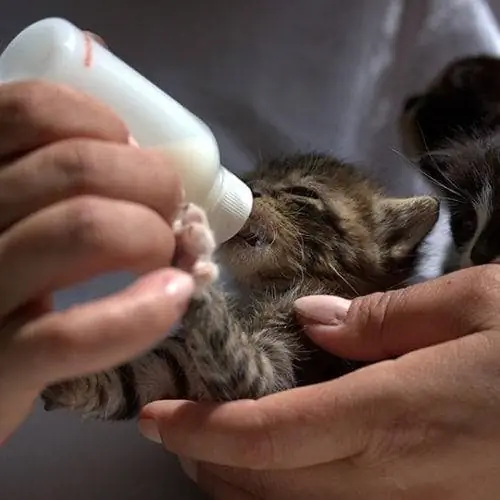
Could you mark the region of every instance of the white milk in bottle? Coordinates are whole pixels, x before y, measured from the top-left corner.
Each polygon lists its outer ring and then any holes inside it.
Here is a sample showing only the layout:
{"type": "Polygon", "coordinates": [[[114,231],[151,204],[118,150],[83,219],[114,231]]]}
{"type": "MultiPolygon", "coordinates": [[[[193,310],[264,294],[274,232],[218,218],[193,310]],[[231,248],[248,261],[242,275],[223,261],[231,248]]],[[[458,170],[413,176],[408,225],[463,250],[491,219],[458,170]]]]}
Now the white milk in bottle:
{"type": "Polygon", "coordinates": [[[219,151],[215,138],[207,125],[93,39],[89,34],[82,31],[66,20],[55,18],[49,18],[35,23],[25,29],[11,42],[0,56],[0,82],[40,79],[69,85],[94,97],[110,106],[126,123],[131,134],[141,147],[163,149],[171,160],[172,168],[176,169],[181,177],[187,201],[194,202],[205,209],[218,244],[228,240],[240,230],[250,215],[253,201],[250,189],[237,177],[220,165],[219,151]]]}

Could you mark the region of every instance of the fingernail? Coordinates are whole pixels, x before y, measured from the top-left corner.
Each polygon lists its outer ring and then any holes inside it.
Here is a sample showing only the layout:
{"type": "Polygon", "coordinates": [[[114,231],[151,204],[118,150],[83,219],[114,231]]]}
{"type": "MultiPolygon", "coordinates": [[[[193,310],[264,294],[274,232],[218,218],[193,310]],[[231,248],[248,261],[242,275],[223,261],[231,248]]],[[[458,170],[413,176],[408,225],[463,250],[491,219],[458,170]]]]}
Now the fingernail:
{"type": "Polygon", "coordinates": [[[198,467],[196,463],[194,461],[180,457],[179,458],[179,462],[181,467],[183,471],[189,479],[191,479],[195,484],[197,481],[197,473],[198,467]]]}
{"type": "Polygon", "coordinates": [[[128,144],[135,147],[139,147],[139,145],[137,141],[130,135],[129,134],[128,143],[128,144]]]}
{"type": "Polygon", "coordinates": [[[83,32],[87,34],[97,42],[97,43],[106,48],[108,48],[108,45],[104,42],[103,38],[96,34],[90,31],[87,30],[83,32]]]}
{"type": "Polygon", "coordinates": [[[192,276],[183,272],[177,272],[175,277],[170,277],[164,289],[165,294],[179,306],[185,306],[188,301],[194,293],[195,285],[192,276]]]}
{"type": "Polygon", "coordinates": [[[142,436],[151,441],[162,445],[162,441],[156,421],[153,419],[140,419],[138,423],[139,432],[143,435],[142,436]]]}
{"type": "Polygon", "coordinates": [[[294,305],[295,311],[301,316],[304,323],[309,324],[318,324],[332,326],[338,326],[344,323],[348,311],[352,301],[340,297],[334,296],[319,295],[317,296],[308,296],[297,299],[294,305]]]}

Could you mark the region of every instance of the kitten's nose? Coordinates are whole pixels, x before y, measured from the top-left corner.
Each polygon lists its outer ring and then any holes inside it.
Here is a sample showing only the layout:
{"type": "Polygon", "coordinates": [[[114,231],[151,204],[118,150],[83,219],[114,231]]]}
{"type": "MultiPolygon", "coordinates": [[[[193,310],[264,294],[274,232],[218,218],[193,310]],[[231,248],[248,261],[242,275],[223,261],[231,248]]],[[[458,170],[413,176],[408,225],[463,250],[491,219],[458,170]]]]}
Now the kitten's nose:
{"type": "Polygon", "coordinates": [[[250,186],[254,199],[259,198],[263,196],[263,193],[262,189],[259,188],[254,186],[250,186]]]}

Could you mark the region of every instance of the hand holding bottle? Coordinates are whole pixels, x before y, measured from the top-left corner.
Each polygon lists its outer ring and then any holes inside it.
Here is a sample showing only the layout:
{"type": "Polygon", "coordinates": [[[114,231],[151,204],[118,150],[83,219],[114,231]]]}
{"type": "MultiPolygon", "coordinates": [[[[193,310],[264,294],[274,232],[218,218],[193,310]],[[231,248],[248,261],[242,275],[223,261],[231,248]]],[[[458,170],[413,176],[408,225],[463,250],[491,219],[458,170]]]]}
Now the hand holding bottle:
{"type": "Polygon", "coordinates": [[[40,82],[0,84],[0,445],[29,412],[35,399],[44,386],[57,380],[103,369],[135,356],[161,339],[183,312],[193,288],[190,276],[169,268],[174,250],[174,239],[170,225],[183,195],[179,178],[166,155],[140,149],[129,144],[129,131],[122,121],[103,104],[68,88],[40,82]],[[124,269],[140,273],[144,276],[132,287],[116,295],[59,312],[52,311],[51,292],[105,272],[124,269]]]}

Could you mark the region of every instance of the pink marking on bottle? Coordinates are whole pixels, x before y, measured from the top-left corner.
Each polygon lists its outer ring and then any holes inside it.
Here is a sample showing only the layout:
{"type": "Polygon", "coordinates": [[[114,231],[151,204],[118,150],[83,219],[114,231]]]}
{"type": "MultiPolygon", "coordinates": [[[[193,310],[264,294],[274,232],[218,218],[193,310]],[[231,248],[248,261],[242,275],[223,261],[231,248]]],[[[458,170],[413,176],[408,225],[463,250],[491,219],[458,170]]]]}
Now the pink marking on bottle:
{"type": "Polygon", "coordinates": [[[85,32],[84,33],[84,66],[88,68],[91,66],[93,58],[93,47],[92,42],[93,44],[92,38],[89,33],[85,32]]]}

